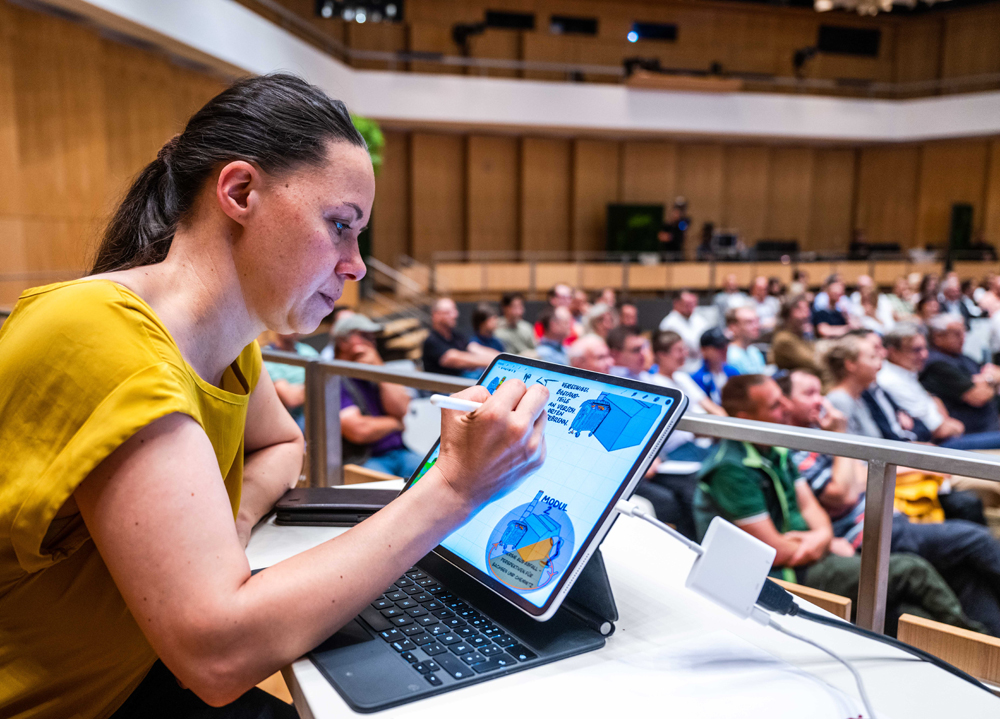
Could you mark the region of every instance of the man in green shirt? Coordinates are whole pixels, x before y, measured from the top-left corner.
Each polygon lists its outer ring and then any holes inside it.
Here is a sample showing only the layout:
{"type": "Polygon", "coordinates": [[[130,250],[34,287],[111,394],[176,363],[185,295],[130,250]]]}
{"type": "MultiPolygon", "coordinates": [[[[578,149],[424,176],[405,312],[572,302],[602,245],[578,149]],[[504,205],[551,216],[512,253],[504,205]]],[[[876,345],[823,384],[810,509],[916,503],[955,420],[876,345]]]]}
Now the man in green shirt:
{"type": "MultiPolygon", "coordinates": [[[[703,537],[712,519],[719,515],[777,550],[772,576],[851,598],[856,607],[861,559],[843,539],[834,539],[830,519],[791,460],[787,449],[723,440],[703,466],[694,500],[695,522],[699,538],[703,537]]],[[[890,555],[886,631],[893,634],[899,615],[906,612],[981,631],[981,627],[963,615],[958,599],[934,568],[922,558],[908,554],[890,555]]],[[[782,425],[787,401],[775,381],[763,375],[743,375],[730,378],[722,392],[722,406],[730,416],[782,425]]]]}

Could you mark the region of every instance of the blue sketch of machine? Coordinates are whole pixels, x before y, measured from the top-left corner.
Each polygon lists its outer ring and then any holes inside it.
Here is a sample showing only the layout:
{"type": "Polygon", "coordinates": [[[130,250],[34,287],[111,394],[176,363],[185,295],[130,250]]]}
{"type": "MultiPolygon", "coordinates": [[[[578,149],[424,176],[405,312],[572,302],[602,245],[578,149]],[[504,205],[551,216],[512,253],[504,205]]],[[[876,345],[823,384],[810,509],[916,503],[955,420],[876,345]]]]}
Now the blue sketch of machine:
{"type": "Polygon", "coordinates": [[[641,442],[660,415],[660,408],[654,404],[618,395],[603,392],[595,399],[585,400],[580,407],[568,431],[579,437],[584,431],[598,439],[607,451],[611,451],[636,446],[641,442]]]}
{"type": "Polygon", "coordinates": [[[487,389],[490,394],[492,394],[503,384],[507,377],[496,377],[487,385],[487,389]]]}
{"type": "Polygon", "coordinates": [[[546,566],[557,557],[563,541],[559,535],[562,526],[545,512],[536,514],[535,509],[544,492],[539,491],[531,502],[525,509],[520,518],[510,521],[498,543],[504,548],[513,547],[524,562],[539,562],[541,566],[546,566]]]}

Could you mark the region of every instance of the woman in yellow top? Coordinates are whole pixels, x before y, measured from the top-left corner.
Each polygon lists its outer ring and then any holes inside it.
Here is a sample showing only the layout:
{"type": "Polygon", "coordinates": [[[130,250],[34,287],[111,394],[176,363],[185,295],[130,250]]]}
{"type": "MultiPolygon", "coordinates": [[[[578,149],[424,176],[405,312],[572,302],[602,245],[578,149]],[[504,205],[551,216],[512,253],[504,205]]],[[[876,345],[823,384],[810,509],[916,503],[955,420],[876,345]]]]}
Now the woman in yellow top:
{"type": "Polygon", "coordinates": [[[492,397],[480,386],[460,394],[487,404],[474,414],[443,413],[441,459],[419,484],[372,518],[337,538],[252,576],[244,551],[251,527],[297,479],[304,439],[276,396],[253,339],[263,331],[312,333],[340,295],[344,282],[364,276],[356,239],[369,219],[375,188],[370,158],[343,105],[294,76],[276,75],[243,80],[210,101],[138,176],[107,230],[92,273],[85,279],[26,291],[0,332],[0,713],[13,717],[283,716],[292,709],[269,703],[253,686],[333,633],[491,496],[540,466],[547,390],[510,381],[492,397]]]}

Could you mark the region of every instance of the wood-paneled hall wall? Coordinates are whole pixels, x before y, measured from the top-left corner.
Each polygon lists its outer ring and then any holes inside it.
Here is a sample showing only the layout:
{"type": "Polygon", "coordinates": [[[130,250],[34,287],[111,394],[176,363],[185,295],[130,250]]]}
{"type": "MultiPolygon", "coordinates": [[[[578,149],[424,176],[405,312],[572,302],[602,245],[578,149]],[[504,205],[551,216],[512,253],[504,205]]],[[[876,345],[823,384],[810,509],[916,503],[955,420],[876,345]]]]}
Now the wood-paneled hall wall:
{"type": "Polygon", "coordinates": [[[693,142],[584,139],[388,132],[385,160],[378,181],[372,229],[375,255],[392,264],[404,253],[426,262],[437,251],[602,251],[605,247],[605,216],[607,202],[670,204],[677,194],[687,197],[693,224],[687,240],[694,247],[703,222],[738,231],[751,246],[758,239],[797,239],[804,251],[845,251],[855,229],[864,229],[870,242],[897,242],[905,249],[947,243],[952,203],[970,203],[974,209],[974,229],[987,242],[1000,245],[1000,140],[943,141],[917,145],[847,148],[693,142]]]}
{"type": "Polygon", "coordinates": [[[103,37],[97,30],[0,1],[0,306],[10,306],[23,288],[77,276],[85,269],[101,229],[130,178],[154,157],[159,147],[182,128],[188,116],[223,87],[223,82],[204,73],[172,63],[166,56],[103,37]]]}

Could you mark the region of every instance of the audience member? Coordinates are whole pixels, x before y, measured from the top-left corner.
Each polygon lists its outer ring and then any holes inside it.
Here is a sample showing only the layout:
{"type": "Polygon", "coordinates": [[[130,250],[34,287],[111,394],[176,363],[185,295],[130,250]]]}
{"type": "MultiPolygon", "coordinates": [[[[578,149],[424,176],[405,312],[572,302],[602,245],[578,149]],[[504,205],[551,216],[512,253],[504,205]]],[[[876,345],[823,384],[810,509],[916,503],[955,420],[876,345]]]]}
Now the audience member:
{"type": "Polygon", "coordinates": [[[982,310],[969,298],[963,294],[960,281],[957,276],[948,276],[942,284],[938,297],[942,313],[962,316],[967,330],[970,326],[971,318],[982,316],[982,310]]]}
{"type": "Polygon", "coordinates": [[[883,335],[893,324],[891,308],[881,300],[885,295],[878,295],[874,288],[866,288],[860,292],[858,309],[859,313],[856,317],[861,328],[883,335]]]}
{"type": "Polygon", "coordinates": [[[623,302],[618,305],[619,322],[621,326],[639,328],[638,315],[638,311],[636,305],[628,302],[623,302]]]}
{"type": "Polygon", "coordinates": [[[567,307],[547,308],[539,318],[539,323],[543,329],[543,334],[536,346],[536,351],[539,359],[559,364],[568,364],[568,357],[565,342],[572,330],[573,317],[567,307]]]}
{"type": "Polygon", "coordinates": [[[928,273],[921,278],[918,292],[920,299],[932,297],[937,298],[939,289],[939,276],[935,273],[928,273]]]}
{"type": "Polygon", "coordinates": [[[700,340],[702,333],[710,327],[695,311],[698,303],[697,296],[689,290],[681,290],[674,297],[672,311],[660,322],[659,329],[665,331],[669,330],[675,332],[681,336],[687,349],[687,358],[684,366],[687,371],[694,372],[700,365],[701,360],[700,351],[700,340]]]}
{"type": "Polygon", "coordinates": [[[657,374],[650,374],[647,381],[651,383],[679,390],[689,397],[689,411],[696,413],[707,413],[725,417],[725,413],[720,406],[713,402],[691,377],[681,369],[687,358],[686,348],[679,333],[668,331],[658,331],[653,340],[653,351],[657,366],[657,374]]]}
{"type": "Polygon", "coordinates": [[[804,268],[799,268],[793,271],[792,282],[789,288],[789,296],[804,296],[808,295],[810,291],[809,274],[804,268]]]}
{"type": "Polygon", "coordinates": [[[617,293],[612,287],[604,287],[598,294],[595,300],[594,304],[602,303],[612,308],[616,307],[617,303],[617,293]]]}
{"type": "Polygon", "coordinates": [[[492,304],[485,303],[479,303],[473,313],[471,320],[473,331],[472,341],[484,347],[495,350],[497,353],[506,351],[503,344],[495,335],[498,325],[498,315],[492,304]]]}
{"type": "Polygon", "coordinates": [[[962,353],[965,336],[965,322],[960,315],[939,315],[931,320],[928,326],[930,350],[925,366],[919,376],[920,382],[930,393],[941,400],[949,415],[962,423],[966,433],[991,433],[1000,430],[997,402],[997,387],[1000,382],[1000,367],[990,363],[981,365],[962,353]]]}
{"type": "Polygon", "coordinates": [[[739,374],[771,374],[767,370],[767,363],[763,354],[753,343],[758,341],[760,337],[760,327],[757,314],[753,306],[747,305],[730,308],[725,317],[725,326],[732,339],[728,349],[727,362],[735,368],[739,374]]]}
{"type": "Polygon", "coordinates": [[[614,364],[609,373],[619,376],[639,381],[646,381],[646,363],[647,355],[645,351],[647,341],[635,327],[617,326],[609,332],[606,339],[614,364]]]}
{"type": "MultiPolygon", "coordinates": [[[[754,309],[758,320],[760,331],[768,335],[774,331],[776,327],[781,307],[781,302],[779,298],[769,293],[769,283],[766,277],[758,276],[753,281],[749,298],[744,304],[754,309]]],[[[739,305],[731,305],[731,309],[739,305]]]]}
{"type": "Polygon", "coordinates": [[[844,301],[844,285],[837,275],[832,275],[827,281],[824,292],[817,296],[811,318],[812,324],[819,338],[832,338],[841,337],[854,327],[858,326],[855,320],[849,314],[850,300],[844,301]],[[825,296],[825,302],[820,302],[821,296],[825,296]]]}
{"type": "Polygon", "coordinates": [[[736,368],[726,362],[729,345],[729,339],[724,331],[720,328],[714,327],[703,333],[700,342],[702,354],[704,360],[701,366],[691,377],[695,382],[716,405],[721,404],[721,391],[729,377],[741,374],[736,368]]]}
{"type": "Polygon", "coordinates": [[[609,373],[614,363],[607,345],[603,339],[593,334],[587,334],[575,341],[570,347],[568,353],[569,364],[574,367],[605,374],[609,373]]]}
{"type": "MultiPolygon", "coordinates": [[[[305,378],[305,368],[284,363],[266,362],[265,364],[279,398],[303,432],[305,427],[305,403],[306,399],[305,378]]],[[[319,352],[309,345],[299,341],[300,335],[295,334],[276,335],[275,340],[267,347],[277,350],[295,353],[310,358],[319,358],[319,352]]]]}
{"type": "Polygon", "coordinates": [[[587,292],[581,289],[577,289],[572,292],[572,299],[569,306],[573,319],[572,331],[570,336],[574,339],[586,333],[584,326],[585,317],[591,306],[587,292]]]}
{"type": "Polygon", "coordinates": [[[433,305],[431,315],[431,329],[423,345],[423,371],[434,373],[478,378],[481,370],[487,366],[497,354],[497,351],[468,340],[462,333],[456,330],[458,315],[458,308],[450,298],[440,298],[433,305]]]}
{"type": "MultiPolygon", "coordinates": [[[[421,458],[403,444],[402,433],[410,398],[405,386],[384,382],[378,383],[341,376],[340,422],[343,441],[343,462],[362,465],[367,468],[402,477],[408,477],[418,468],[421,458]]],[[[372,365],[382,365],[383,361],[376,348],[375,336],[382,328],[361,313],[339,318],[331,332],[334,343],[335,359],[372,365]]]]}
{"type": "Polygon", "coordinates": [[[915,320],[921,324],[925,329],[925,335],[928,323],[936,316],[940,314],[940,304],[936,297],[932,296],[920,296],[915,305],[915,320]]]}
{"type": "Polygon", "coordinates": [[[913,301],[913,294],[905,277],[901,276],[895,280],[892,293],[884,295],[891,309],[893,321],[898,322],[908,321],[912,319],[915,309],[913,301]]]}
{"type": "Polygon", "coordinates": [[[778,311],[780,312],[780,306],[787,293],[786,287],[780,278],[772,276],[768,280],[768,294],[776,299],[778,311]]]}
{"type": "Polygon", "coordinates": [[[846,315],[850,314],[851,303],[850,298],[846,295],[844,283],[839,273],[833,273],[827,277],[820,292],[816,294],[812,306],[812,310],[829,310],[831,307],[838,310],[846,315]],[[835,298],[832,303],[829,294],[829,285],[834,283],[839,283],[841,292],[839,296],[835,298]]]}
{"type": "Polygon", "coordinates": [[[502,343],[506,352],[522,355],[528,353],[533,353],[536,344],[534,332],[532,326],[523,319],[524,311],[524,300],[522,295],[518,293],[506,293],[501,300],[501,308],[503,316],[497,324],[495,335],[502,343]]]}
{"type": "MultiPolygon", "coordinates": [[[[566,307],[572,309],[574,306],[574,292],[568,285],[562,284],[557,284],[548,290],[547,295],[547,303],[550,308],[561,307],[566,307]]],[[[541,338],[543,331],[537,320],[534,328],[536,338],[541,338]]],[[[586,305],[586,294],[582,294],[584,305],[586,305]]],[[[578,334],[572,331],[570,337],[574,338],[578,334]]],[[[582,312],[586,309],[581,310],[581,318],[582,312]]]]}
{"type": "Polygon", "coordinates": [[[584,317],[583,326],[584,330],[584,334],[595,334],[606,340],[609,332],[615,327],[616,322],[614,306],[601,303],[597,303],[590,308],[584,317]]]}
{"type": "Polygon", "coordinates": [[[732,307],[744,304],[747,300],[747,295],[739,289],[738,279],[735,274],[730,273],[726,275],[723,281],[722,290],[716,294],[713,300],[713,304],[717,310],[719,323],[723,322],[726,312],[732,307]]]}
{"type": "MultiPolygon", "coordinates": [[[[911,523],[905,515],[896,512],[892,527],[891,551],[917,554],[930,562],[958,596],[967,616],[984,624],[994,636],[1000,628],[1000,600],[991,588],[1000,585],[1000,546],[985,527],[965,520],[946,520],[940,523],[911,523]]],[[[815,452],[799,451],[792,454],[793,462],[831,518],[835,538],[848,542],[854,552],[862,549],[865,508],[866,470],[862,461],[815,452]]],[[[787,422],[792,425],[842,432],[846,430],[846,419],[823,398],[819,378],[804,371],[795,371],[778,382],[787,400],[787,422]]]]}
{"type": "Polygon", "coordinates": [[[811,314],[807,298],[802,295],[795,295],[786,300],[782,307],[780,318],[781,323],[772,340],[770,361],[772,365],[784,370],[807,369],[818,373],[822,370],[816,357],[815,348],[810,336],[810,318],[811,314]]]}
{"type": "MultiPolygon", "coordinates": [[[[703,466],[694,502],[698,537],[703,536],[714,517],[720,516],[777,550],[771,576],[856,599],[858,591],[860,559],[845,540],[835,541],[830,518],[798,471],[786,449],[729,440],[724,440],[703,466]]],[[[968,628],[976,627],[962,613],[958,599],[929,563],[914,555],[896,554],[890,556],[887,598],[891,616],[900,612],[901,605],[918,605],[940,621],[968,628]]],[[[731,378],[723,392],[723,406],[733,416],[758,421],[783,423],[786,403],[776,381],[762,375],[744,375],[731,378]]]]}

